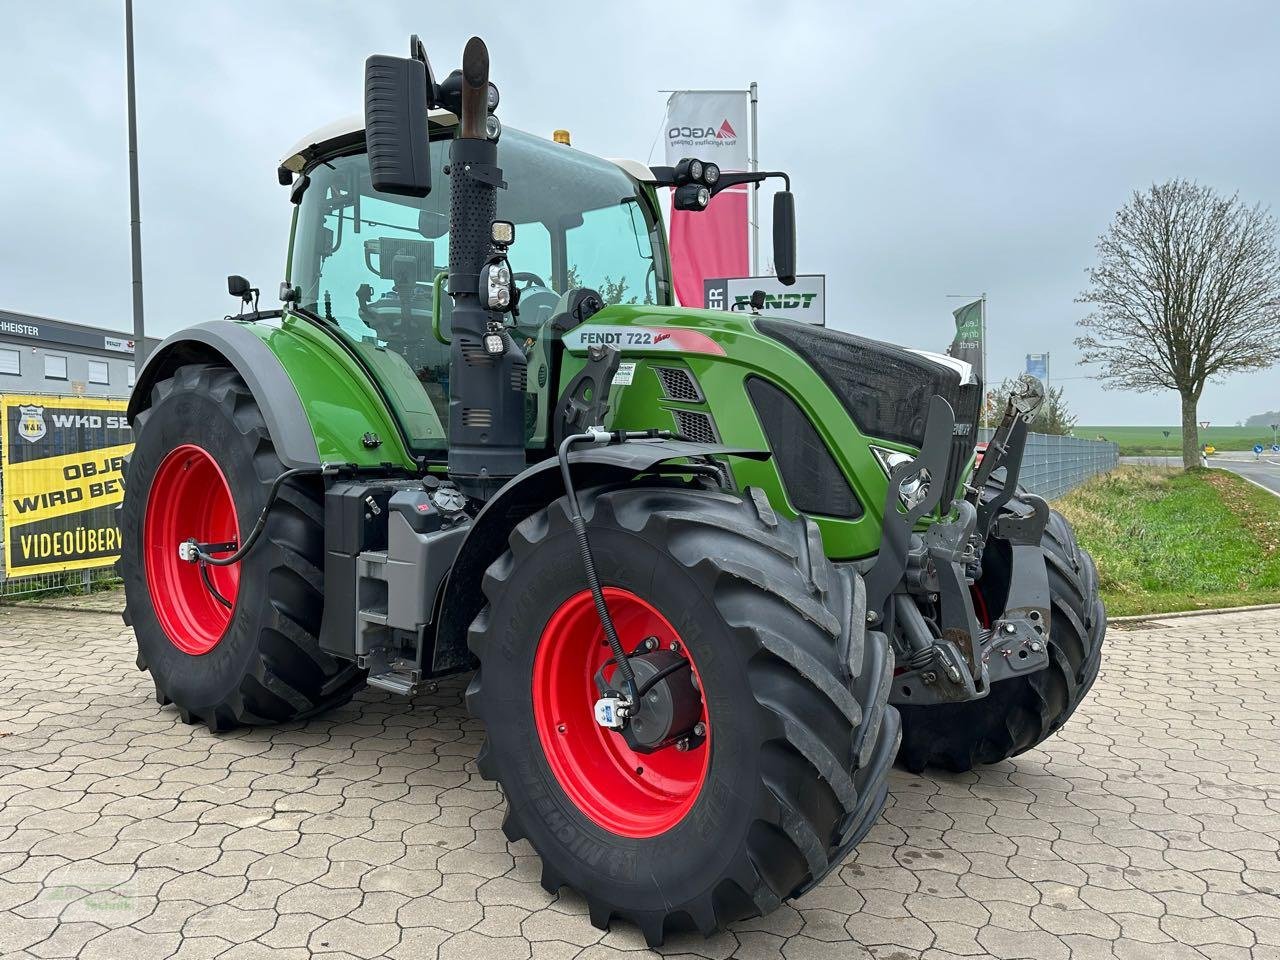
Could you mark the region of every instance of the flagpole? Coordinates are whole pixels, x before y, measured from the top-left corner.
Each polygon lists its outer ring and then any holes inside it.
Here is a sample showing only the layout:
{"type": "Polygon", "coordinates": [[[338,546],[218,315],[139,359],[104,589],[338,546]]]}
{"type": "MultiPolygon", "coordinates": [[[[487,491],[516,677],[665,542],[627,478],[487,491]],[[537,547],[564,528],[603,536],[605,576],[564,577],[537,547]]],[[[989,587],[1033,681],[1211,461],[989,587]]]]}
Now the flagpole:
{"type": "MultiPolygon", "coordinates": [[[[759,221],[758,198],[759,183],[751,186],[750,204],[752,266],[751,272],[753,276],[760,276],[759,251],[759,221]]],[[[757,121],[758,85],[753,80],[749,85],[750,108],[750,125],[751,131],[749,167],[752,173],[757,172],[759,168],[758,157],[758,125],[757,121]]]]}
{"type": "MultiPolygon", "coordinates": [[[[981,296],[980,316],[981,328],[981,345],[983,392],[987,389],[986,385],[989,375],[987,361],[987,337],[986,318],[987,296],[984,290],[981,296]]],[[[984,395],[982,407],[985,416],[986,406],[984,395]]]]}

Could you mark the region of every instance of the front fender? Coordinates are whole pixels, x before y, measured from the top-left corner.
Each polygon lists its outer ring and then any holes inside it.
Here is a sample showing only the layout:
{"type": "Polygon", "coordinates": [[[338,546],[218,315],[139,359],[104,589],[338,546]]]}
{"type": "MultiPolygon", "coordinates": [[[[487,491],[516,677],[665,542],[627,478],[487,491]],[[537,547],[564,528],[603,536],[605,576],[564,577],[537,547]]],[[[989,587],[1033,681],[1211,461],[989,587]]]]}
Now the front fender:
{"type": "MultiPolygon", "coordinates": [[[[506,551],[509,535],[517,524],[564,494],[558,458],[552,457],[526,469],[507,483],[483,506],[464,542],[444,588],[436,639],[429,668],[433,675],[469,668],[473,661],[466,642],[467,630],[485,603],[481,584],[486,569],[506,551]]],[[[618,445],[585,447],[570,453],[570,471],[576,487],[623,482],[649,472],[666,461],[705,456],[731,456],[754,460],[769,459],[769,452],[673,440],[636,442],[618,445]]]]}

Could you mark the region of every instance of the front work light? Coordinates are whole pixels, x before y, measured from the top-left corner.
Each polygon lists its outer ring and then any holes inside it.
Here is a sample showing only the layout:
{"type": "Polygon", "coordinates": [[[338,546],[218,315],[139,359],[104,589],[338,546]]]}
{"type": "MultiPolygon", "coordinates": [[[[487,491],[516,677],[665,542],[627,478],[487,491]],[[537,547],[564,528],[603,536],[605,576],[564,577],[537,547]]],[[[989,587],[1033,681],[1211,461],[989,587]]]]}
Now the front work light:
{"type": "Polygon", "coordinates": [[[675,188],[674,203],[676,209],[682,210],[697,211],[705,209],[708,205],[711,198],[710,190],[706,186],[696,183],[689,183],[675,188]]]}

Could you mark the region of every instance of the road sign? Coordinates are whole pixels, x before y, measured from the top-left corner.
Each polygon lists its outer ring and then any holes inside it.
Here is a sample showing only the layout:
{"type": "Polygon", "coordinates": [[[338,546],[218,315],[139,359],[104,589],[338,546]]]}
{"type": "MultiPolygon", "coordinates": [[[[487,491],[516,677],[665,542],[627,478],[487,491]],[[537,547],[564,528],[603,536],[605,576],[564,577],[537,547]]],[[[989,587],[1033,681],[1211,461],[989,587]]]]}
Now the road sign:
{"type": "Polygon", "coordinates": [[[1272,452],[1280,453],[1280,444],[1273,444],[1271,448],[1272,452]]]}
{"type": "Polygon", "coordinates": [[[1259,455],[1263,452],[1264,448],[1262,444],[1258,443],[1253,446],[1254,455],[1259,455]]]}
{"type": "Polygon", "coordinates": [[[1163,435],[1166,440],[1170,437],[1171,431],[1169,430],[1163,430],[1163,435]]]}
{"type": "Polygon", "coordinates": [[[1206,429],[1210,426],[1210,421],[1199,421],[1199,425],[1201,429],[1206,429]]]}

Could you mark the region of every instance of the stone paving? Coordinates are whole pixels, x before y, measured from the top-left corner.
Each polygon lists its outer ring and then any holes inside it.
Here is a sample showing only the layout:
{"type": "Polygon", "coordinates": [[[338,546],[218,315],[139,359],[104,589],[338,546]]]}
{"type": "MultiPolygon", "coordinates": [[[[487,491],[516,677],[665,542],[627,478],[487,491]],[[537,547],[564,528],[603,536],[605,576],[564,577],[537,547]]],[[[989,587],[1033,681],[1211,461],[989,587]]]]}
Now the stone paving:
{"type": "MultiPolygon", "coordinates": [[[[500,834],[501,797],[474,772],[480,729],[465,716],[459,681],[408,704],[373,692],[319,721],[214,736],[154,704],[150,679],[135,669],[131,637],[118,618],[95,612],[0,608],[0,956],[108,960],[351,957],[583,960],[646,952],[637,930],[624,925],[606,934],[589,926],[579,897],[544,893],[532,849],[500,834]]],[[[707,957],[802,958],[1151,958],[1280,958],[1280,702],[1274,658],[1280,634],[1273,617],[1255,612],[1156,622],[1112,631],[1102,675],[1079,715],[1044,748],[974,774],[918,777],[896,772],[887,813],[852,858],[813,892],[764,919],[741,923],[711,940],[682,935],[661,952],[707,957]]]]}

